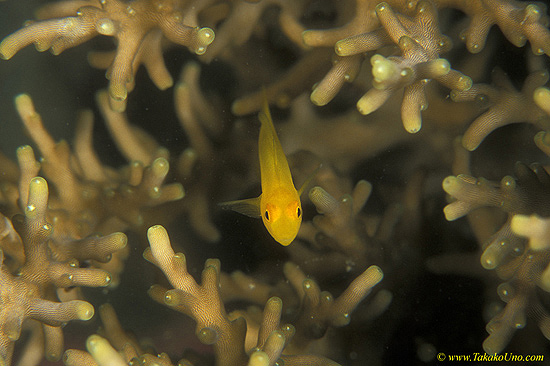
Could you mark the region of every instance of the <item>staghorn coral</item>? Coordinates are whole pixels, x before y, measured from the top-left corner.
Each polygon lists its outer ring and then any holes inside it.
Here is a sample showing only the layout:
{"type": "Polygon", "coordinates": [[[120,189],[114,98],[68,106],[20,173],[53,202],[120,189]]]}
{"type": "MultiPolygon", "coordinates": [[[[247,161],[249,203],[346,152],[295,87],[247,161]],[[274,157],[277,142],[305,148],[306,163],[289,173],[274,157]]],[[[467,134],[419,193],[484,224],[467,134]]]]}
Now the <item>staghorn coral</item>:
{"type": "Polygon", "coordinates": [[[115,286],[119,283],[119,275],[123,268],[123,261],[127,255],[126,236],[114,228],[126,229],[130,225],[141,225],[143,220],[139,211],[142,207],[161,204],[181,197],[183,193],[180,185],[171,185],[163,192],[159,187],[167,173],[168,163],[164,158],[155,159],[146,169],[135,163],[127,185],[117,182],[117,176],[100,165],[91,146],[91,120],[83,118],[77,142],[78,150],[73,156],[69,150],[66,142],[55,143],[44,127],[29,96],[21,95],[16,98],[16,105],[25,127],[44,155],[39,163],[35,160],[33,149],[29,146],[23,146],[17,150],[20,177],[18,187],[14,190],[5,185],[2,191],[11,193],[6,202],[8,212],[15,214],[10,222],[4,215],[6,235],[2,245],[3,287],[3,312],[2,326],[5,330],[1,357],[6,363],[10,363],[14,340],[18,340],[23,320],[27,318],[35,319],[45,323],[43,327],[46,358],[53,360],[60,359],[63,348],[63,343],[60,324],[73,319],[89,320],[93,314],[93,308],[89,303],[79,300],[57,303],[56,289],[84,286],[96,287],[115,286]],[[100,195],[108,197],[113,205],[110,209],[96,203],[100,195]],[[50,194],[46,180],[41,177],[35,177],[40,171],[52,182],[56,195],[50,194]],[[13,302],[12,298],[19,298],[21,294],[28,294],[17,302],[13,302]],[[121,194],[125,199],[125,204],[116,198],[121,194]],[[8,257],[8,262],[4,264],[4,252],[8,257]],[[96,234],[105,231],[108,235],[102,236],[96,234]]]}
{"type": "Polygon", "coordinates": [[[200,28],[183,24],[182,1],[134,1],[130,4],[119,0],[67,1],[61,6],[52,6],[53,9],[43,9],[41,13],[46,19],[33,23],[29,23],[26,27],[4,39],[0,45],[0,56],[4,59],[10,59],[22,48],[34,42],[38,51],[50,50],[55,54],[59,54],[68,48],[78,45],[100,34],[115,37],[118,42],[117,50],[107,72],[107,77],[110,81],[109,86],[109,94],[112,100],[112,106],[118,110],[124,110],[128,91],[132,89],[133,80],[138,67],[142,63],[146,66],[151,77],[159,88],[165,89],[171,86],[173,82],[162,60],[162,35],[177,44],[185,45],[198,54],[203,54],[214,38],[214,32],[209,28],[200,28]]]}
{"type": "MultiPolygon", "coordinates": [[[[429,79],[435,79],[452,89],[465,90],[471,88],[471,80],[455,70],[451,70],[447,60],[439,58],[439,54],[445,52],[449,47],[449,39],[440,34],[437,24],[437,13],[433,4],[421,1],[417,4],[415,17],[411,19],[404,17],[399,18],[387,3],[381,3],[376,6],[376,15],[385,32],[381,33],[379,29],[370,32],[362,30],[360,35],[345,38],[334,44],[337,55],[357,58],[361,53],[380,48],[390,41],[398,45],[403,56],[386,58],[378,54],[371,57],[374,88],[367,92],[356,104],[360,113],[368,114],[379,108],[395,90],[404,88],[403,100],[401,112],[403,124],[407,131],[413,133],[418,132],[421,127],[421,111],[428,107],[424,89],[429,79]]],[[[329,73],[312,93],[311,98],[315,104],[324,104],[332,99],[334,92],[328,92],[327,87],[340,89],[329,73]]]]}
{"type": "MultiPolygon", "coordinates": [[[[483,342],[484,350],[489,354],[500,353],[511,339],[515,330],[525,327],[528,314],[533,318],[545,336],[549,338],[548,328],[549,314],[540,298],[536,294],[537,285],[547,292],[550,288],[547,275],[550,264],[546,243],[544,245],[545,220],[540,218],[548,216],[547,208],[550,176],[544,166],[535,162],[529,166],[517,162],[515,173],[517,177],[507,176],[502,179],[499,186],[483,178],[476,179],[468,175],[449,176],[443,182],[443,189],[457,200],[444,207],[447,220],[453,220],[487,206],[497,207],[508,214],[505,224],[483,244],[481,259],[482,266],[487,269],[495,269],[498,275],[504,282],[498,286],[497,293],[507,305],[486,324],[489,337],[483,342]],[[529,242],[525,243],[524,237],[529,238],[529,242]]],[[[509,123],[510,118],[492,117],[500,112],[489,111],[490,117],[483,116],[476,120],[470,129],[489,124],[491,122],[479,122],[482,118],[486,121],[498,121],[502,124],[509,123]]],[[[529,87],[527,95],[537,95],[535,104],[544,107],[543,88],[529,87]]],[[[537,133],[534,140],[544,153],[544,139],[545,133],[537,133]]],[[[470,138],[463,137],[462,142],[469,151],[474,134],[470,133],[470,138]]],[[[516,95],[509,98],[507,104],[525,100],[526,96],[516,95]]],[[[485,220],[494,214],[484,211],[481,215],[485,220]]],[[[513,112],[512,108],[502,108],[501,110],[513,112]]],[[[540,111],[535,113],[540,121],[540,111]]],[[[533,104],[527,113],[532,113],[533,104]]],[[[542,75],[546,82],[547,75],[542,75]]]]}
{"type": "Polygon", "coordinates": [[[531,74],[526,80],[521,93],[516,92],[510,80],[498,69],[493,72],[494,86],[479,84],[467,91],[451,93],[451,98],[456,102],[472,101],[476,100],[488,106],[488,111],[474,120],[463,135],[462,142],[465,148],[471,151],[476,149],[491,132],[510,123],[529,122],[544,128],[548,128],[548,118],[539,107],[535,105],[533,98],[534,90],[548,82],[548,73],[544,71],[531,74]]]}
{"type": "MultiPolygon", "coordinates": [[[[376,110],[397,90],[405,88],[402,106],[402,118],[405,129],[410,133],[419,132],[421,125],[420,111],[428,108],[424,89],[429,79],[436,79],[451,89],[466,90],[471,87],[471,80],[460,72],[451,69],[448,60],[439,58],[439,54],[450,49],[450,40],[441,34],[437,25],[437,14],[434,3],[420,0],[416,5],[414,17],[396,13],[388,3],[378,3],[357,0],[355,17],[343,27],[333,30],[308,30],[303,33],[304,44],[311,47],[333,46],[336,54],[333,67],[319,83],[315,85],[311,97],[313,104],[324,105],[331,101],[342,87],[344,83],[353,81],[359,73],[364,53],[378,49],[390,44],[398,44],[403,56],[386,58],[378,53],[371,58],[374,88],[364,94],[357,103],[358,110],[363,114],[369,114],[376,110]]],[[[407,12],[414,6],[411,2],[405,5],[395,2],[398,9],[407,12]]]]}
{"type": "Polygon", "coordinates": [[[0,22],[0,53],[11,60],[0,63],[1,144],[0,167],[0,335],[4,364],[35,365],[65,353],[64,364],[175,365],[249,364],[358,365],[426,364],[434,362],[438,353],[463,354],[478,352],[481,344],[487,353],[548,355],[549,335],[548,177],[550,95],[547,77],[550,45],[547,8],[541,3],[511,0],[329,1],[305,0],[77,0],[57,1],[1,1],[0,22]],[[274,247],[257,222],[219,211],[216,203],[258,195],[257,118],[263,87],[271,105],[274,124],[298,186],[322,163],[309,194],[302,197],[304,220],[297,240],[287,248],[274,247]],[[28,189],[38,183],[49,186],[44,219],[52,230],[36,240],[25,209],[34,198],[28,189]],[[61,55],[54,57],[23,49],[32,43],[61,55]],[[95,308],[102,324],[69,321],[89,317],[95,308]],[[149,226],[152,240],[145,255],[153,267],[141,258],[149,226]],[[109,89],[101,90],[104,79],[96,69],[107,69],[109,89]],[[41,314],[34,304],[57,310],[41,314]],[[455,199],[445,203],[445,190],[455,199]],[[173,86],[173,93],[160,92],[173,86]]]}
{"type": "Polygon", "coordinates": [[[550,34],[547,29],[548,17],[546,13],[547,9],[545,3],[532,3],[516,1],[501,2],[493,0],[484,0],[480,2],[444,0],[439,2],[441,6],[453,6],[472,17],[469,26],[461,32],[460,37],[466,44],[469,51],[473,53],[479,52],[484,48],[490,28],[496,24],[511,43],[518,47],[525,45],[529,40],[533,52],[538,55],[545,53],[549,56],[548,43],[550,34]]]}
{"type": "MultiPolygon", "coordinates": [[[[56,187],[56,200],[49,203],[52,207],[66,210],[70,216],[70,220],[59,219],[66,226],[67,236],[83,237],[95,232],[113,232],[117,226],[121,231],[131,226],[138,227],[144,224],[143,213],[147,208],[183,198],[184,193],[182,185],[176,183],[162,186],[169,169],[169,162],[162,155],[162,149],[150,153],[147,161],[135,160],[128,167],[117,172],[101,165],[92,146],[92,121],[87,114],[80,122],[75,143],[75,154],[71,153],[68,145],[65,141],[55,142],[44,127],[40,115],[35,111],[31,98],[26,95],[21,95],[16,98],[16,106],[25,127],[43,155],[40,162],[35,161],[32,147],[23,147],[18,150],[18,157],[21,173],[20,184],[24,184],[41,170],[46,178],[56,187]],[[106,203],[97,204],[102,201],[106,203]]],[[[127,139],[138,140],[130,133],[126,133],[124,144],[128,150],[132,147],[127,139]]],[[[27,195],[20,187],[19,200],[24,202],[27,195]]],[[[136,158],[145,160],[141,154],[136,158]]],[[[129,153],[129,158],[135,157],[129,153]]]]}
{"type": "MultiPolygon", "coordinates": [[[[63,357],[65,365],[69,366],[74,365],[87,365],[92,366],[115,365],[125,365],[136,362],[144,366],[148,365],[171,366],[173,365],[166,353],[155,355],[144,352],[140,344],[127,332],[122,327],[113,307],[108,303],[102,305],[99,309],[99,313],[103,326],[98,333],[92,335],[87,338],[86,343],[87,352],[75,349],[70,349],[65,352],[63,357]]],[[[192,363],[185,359],[178,361],[178,365],[190,366],[192,363]]]]}
{"type": "Polygon", "coordinates": [[[548,266],[550,259],[548,252],[532,246],[526,247],[524,241],[514,233],[527,234],[526,222],[521,220],[522,214],[534,214],[547,215],[544,202],[548,200],[548,188],[547,183],[550,176],[539,164],[531,168],[518,164],[516,172],[518,179],[508,176],[502,179],[500,187],[484,179],[474,179],[468,176],[447,177],[443,183],[444,190],[458,200],[445,207],[445,214],[448,220],[452,220],[485,206],[497,207],[509,213],[509,218],[505,223],[483,246],[483,252],[481,256],[481,263],[484,268],[496,270],[500,278],[506,281],[499,286],[497,290],[502,300],[507,303],[504,309],[487,324],[487,330],[490,335],[483,344],[485,352],[489,354],[500,353],[512,337],[514,330],[525,327],[527,314],[531,314],[547,338],[548,336],[547,324],[549,317],[539,299],[535,295],[536,284],[547,289],[548,285],[543,278],[533,274],[540,272],[548,266]]]}
{"type": "MultiPolygon", "coordinates": [[[[220,261],[212,259],[207,260],[202,275],[202,285],[198,285],[187,271],[186,258],[183,253],[174,253],[166,231],[162,226],[153,226],[148,231],[148,238],[152,249],[144,253],[144,257],[159,267],[167,277],[174,289],[168,290],[159,286],[153,286],[149,292],[154,299],[193,318],[196,322],[196,335],[203,344],[213,344],[218,365],[239,365],[244,363],[246,359],[245,339],[250,337],[248,333],[255,326],[250,324],[249,316],[242,317],[238,314],[227,314],[220,298],[219,288],[220,274],[220,261]]],[[[269,365],[273,365],[281,357],[286,364],[295,365],[311,362],[329,365],[330,361],[321,361],[313,356],[281,355],[286,347],[305,347],[302,343],[313,336],[306,332],[315,332],[314,338],[320,338],[325,332],[327,326],[342,326],[348,324],[350,313],[358,304],[382,278],[382,271],[376,266],[370,267],[349,286],[339,298],[335,299],[328,293],[321,293],[315,282],[307,278],[295,265],[287,264],[285,274],[302,299],[303,307],[299,316],[295,322],[296,326],[280,324],[283,303],[280,298],[272,297],[266,303],[262,321],[257,328],[257,342],[246,340],[256,344],[252,352],[262,351],[269,360],[269,365]]]]}
{"type": "Polygon", "coordinates": [[[22,245],[19,249],[25,258],[23,263],[18,263],[17,269],[12,273],[4,263],[4,256],[2,251],[2,283],[1,287],[2,309],[1,321],[2,333],[0,360],[5,364],[10,364],[12,356],[14,343],[19,338],[24,319],[34,319],[43,323],[41,331],[44,332],[44,353],[49,360],[57,360],[61,357],[63,346],[62,324],[70,320],[89,320],[94,314],[93,306],[85,301],[77,300],[59,302],[55,290],[77,286],[89,286],[93,287],[109,285],[111,278],[109,273],[100,269],[90,268],[79,268],[79,261],[75,258],[101,258],[102,262],[113,252],[120,249],[126,245],[126,237],[121,232],[104,237],[89,238],[83,242],[66,240],[65,247],[70,248],[63,254],[66,258],[56,259],[56,250],[49,245],[57,225],[47,222],[48,186],[43,178],[35,177],[28,184],[28,197],[23,215],[15,215],[13,220],[22,245]],[[93,257],[88,254],[94,250],[98,252],[93,257]],[[77,256],[65,259],[72,254],[77,256]],[[96,248],[101,248],[99,252],[96,248]]]}

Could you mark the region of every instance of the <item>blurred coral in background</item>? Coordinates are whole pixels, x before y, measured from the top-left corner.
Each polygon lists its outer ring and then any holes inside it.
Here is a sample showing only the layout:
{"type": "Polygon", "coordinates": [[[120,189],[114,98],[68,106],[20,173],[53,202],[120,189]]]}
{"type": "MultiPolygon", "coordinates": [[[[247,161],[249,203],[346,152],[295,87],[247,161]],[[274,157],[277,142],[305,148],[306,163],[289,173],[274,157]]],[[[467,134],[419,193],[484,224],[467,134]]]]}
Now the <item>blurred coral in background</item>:
{"type": "Polygon", "coordinates": [[[510,0],[123,0],[3,0],[0,7],[0,101],[0,365],[353,365],[436,364],[442,356],[483,354],[550,355],[550,87],[549,83],[550,17],[544,3],[510,0]],[[313,177],[302,197],[303,219],[297,238],[286,248],[276,243],[259,221],[220,209],[219,203],[257,196],[261,192],[258,158],[259,112],[265,97],[297,188],[313,177]]]}

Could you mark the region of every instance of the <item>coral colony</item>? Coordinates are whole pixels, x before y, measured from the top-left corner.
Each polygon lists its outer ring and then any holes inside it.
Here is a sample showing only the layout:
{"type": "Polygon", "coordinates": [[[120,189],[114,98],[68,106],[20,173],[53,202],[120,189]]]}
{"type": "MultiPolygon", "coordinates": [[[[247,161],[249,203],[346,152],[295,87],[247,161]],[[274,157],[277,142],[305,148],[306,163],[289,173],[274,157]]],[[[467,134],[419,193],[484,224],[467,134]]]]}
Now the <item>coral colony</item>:
{"type": "MultiPolygon", "coordinates": [[[[549,86],[550,16],[544,3],[513,0],[59,0],[5,0],[0,2],[0,109],[2,113],[0,171],[0,365],[187,365],[252,366],[433,364],[458,355],[470,355],[480,362],[536,357],[542,363],[550,357],[550,90],[549,86]],[[268,106],[296,187],[306,184],[300,206],[293,206],[302,223],[296,238],[287,246],[279,245],[260,222],[223,209],[219,204],[261,194],[258,148],[260,110],[268,106]],[[19,147],[15,152],[4,148],[15,141],[19,147]]],[[[277,207],[266,220],[277,220],[277,207]]]]}

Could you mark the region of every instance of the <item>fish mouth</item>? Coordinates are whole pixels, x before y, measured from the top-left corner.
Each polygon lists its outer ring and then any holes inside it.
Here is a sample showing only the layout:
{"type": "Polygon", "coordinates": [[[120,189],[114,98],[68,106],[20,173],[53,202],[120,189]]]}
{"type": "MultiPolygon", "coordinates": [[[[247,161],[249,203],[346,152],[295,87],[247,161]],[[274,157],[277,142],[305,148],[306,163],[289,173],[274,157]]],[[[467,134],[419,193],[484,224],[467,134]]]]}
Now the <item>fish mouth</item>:
{"type": "Polygon", "coordinates": [[[295,238],[296,237],[291,237],[287,238],[282,238],[278,240],[277,240],[281,245],[286,246],[287,246],[292,243],[295,238]]]}

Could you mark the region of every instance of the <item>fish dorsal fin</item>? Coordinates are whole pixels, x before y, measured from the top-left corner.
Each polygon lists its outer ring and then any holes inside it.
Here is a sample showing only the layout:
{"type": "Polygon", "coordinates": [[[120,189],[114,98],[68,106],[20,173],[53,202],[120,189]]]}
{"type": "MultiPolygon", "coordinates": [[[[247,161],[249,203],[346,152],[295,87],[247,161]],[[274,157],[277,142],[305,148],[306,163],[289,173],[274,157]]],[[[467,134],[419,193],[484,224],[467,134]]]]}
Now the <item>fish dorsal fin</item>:
{"type": "Polygon", "coordinates": [[[291,175],[288,163],[275,129],[269,107],[267,96],[264,89],[262,108],[258,116],[261,122],[261,126],[259,140],[259,155],[261,171],[262,192],[266,191],[266,185],[272,186],[293,184],[291,175]]]}
{"type": "Polygon", "coordinates": [[[225,209],[229,209],[250,217],[258,218],[261,217],[260,206],[260,196],[258,197],[252,198],[227,202],[219,203],[220,206],[225,209]]]}

